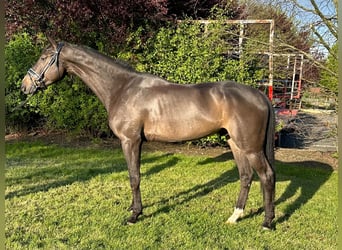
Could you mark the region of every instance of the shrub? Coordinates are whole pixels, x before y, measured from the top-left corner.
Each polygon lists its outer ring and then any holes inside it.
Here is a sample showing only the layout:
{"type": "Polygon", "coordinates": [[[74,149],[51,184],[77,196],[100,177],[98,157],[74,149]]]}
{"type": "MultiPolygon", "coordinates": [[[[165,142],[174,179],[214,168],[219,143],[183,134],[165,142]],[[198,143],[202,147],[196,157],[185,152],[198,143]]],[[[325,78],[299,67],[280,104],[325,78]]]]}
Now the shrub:
{"type": "Polygon", "coordinates": [[[40,113],[46,120],[46,126],[50,129],[59,129],[71,131],[78,133],[84,133],[96,137],[104,134],[109,135],[110,133],[107,120],[107,115],[104,106],[85,84],[78,77],[66,77],[62,82],[52,85],[43,92],[38,93],[36,98],[32,100],[40,109],[40,113]]]}
{"type": "Polygon", "coordinates": [[[228,49],[227,45],[222,37],[222,25],[219,23],[213,24],[206,28],[202,24],[186,21],[174,26],[170,25],[169,27],[160,29],[156,34],[145,42],[140,40],[140,33],[144,31],[141,28],[131,35],[127,48],[134,48],[119,54],[120,58],[133,62],[138,70],[152,73],[169,80],[173,82],[185,84],[190,83],[210,82],[226,80],[228,79],[249,84],[253,84],[250,80],[255,72],[250,71],[248,64],[244,62],[228,58],[224,56],[228,49]],[[205,29],[209,30],[206,33],[205,29]]]}
{"type": "Polygon", "coordinates": [[[21,82],[28,69],[29,65],[33,64],[40,53],[40,49],[42,42],[38,35],[38,39],[34,42],[27,33],[22,33],[14,36],[12,40],[7,43],[5,47],[5,100],[6,122],[6,131],[9,132],[15,130],[15,131],[24,129],[32,125],[37,125],[38,114],[38,109],[33,105],[27,105],[23,108],[18,107],[27,98],[20,90],[21,82]]]}

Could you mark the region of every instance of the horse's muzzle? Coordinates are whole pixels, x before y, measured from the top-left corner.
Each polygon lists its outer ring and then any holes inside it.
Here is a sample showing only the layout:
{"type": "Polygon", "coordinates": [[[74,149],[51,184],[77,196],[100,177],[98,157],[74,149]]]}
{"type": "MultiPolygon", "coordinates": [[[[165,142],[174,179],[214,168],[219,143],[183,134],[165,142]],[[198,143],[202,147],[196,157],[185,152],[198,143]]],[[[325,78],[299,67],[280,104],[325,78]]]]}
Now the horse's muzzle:
{"type": "Polygon", "coordinates": [[[29,84],[26,80],[25,82],[25,77],[24,79],[21,86],[21,91],[25,94],[33,94],[37,89],[37,88],[34,84],[30,83],[29,84]]]}
{"type": "Polygon", "coordinates": [[[23,84],[21,86],[21,91],[25,94],[30,94],[27,87],[23,84]]]}

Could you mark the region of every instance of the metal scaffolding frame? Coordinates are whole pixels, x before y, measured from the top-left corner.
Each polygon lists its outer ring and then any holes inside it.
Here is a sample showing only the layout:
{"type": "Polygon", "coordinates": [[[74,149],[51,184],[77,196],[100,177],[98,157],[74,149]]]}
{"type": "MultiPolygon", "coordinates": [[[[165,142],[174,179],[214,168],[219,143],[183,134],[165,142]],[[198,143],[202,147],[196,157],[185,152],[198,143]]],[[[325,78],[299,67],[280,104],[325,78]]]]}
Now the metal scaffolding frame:
{"type": "Polygon", "coordinates": [[[268,55],[269,67],[269,76],[268,81],[269,93],[269,97],[271,101],[273,97],[273,60],[274,52],[273,54],[274,31],[275,23],[273,19],[248,19],[246,20],[227,20],[223,21],[213,20],[192,20],[191,22],[199,23],[205,25],[205,31],[207,31],[207,25],[212,23],[216,23],[221,22],[219,23],[234,24],[239,24],[240,26],[239,39],[239,53],[242,53],[242,47],[244,36],[244,29],[245,25],[252,24],[268,24],[270,25],[269,32],[269,42],[268,51],[263,51],[262,53],[266,55],[268,55]]]}

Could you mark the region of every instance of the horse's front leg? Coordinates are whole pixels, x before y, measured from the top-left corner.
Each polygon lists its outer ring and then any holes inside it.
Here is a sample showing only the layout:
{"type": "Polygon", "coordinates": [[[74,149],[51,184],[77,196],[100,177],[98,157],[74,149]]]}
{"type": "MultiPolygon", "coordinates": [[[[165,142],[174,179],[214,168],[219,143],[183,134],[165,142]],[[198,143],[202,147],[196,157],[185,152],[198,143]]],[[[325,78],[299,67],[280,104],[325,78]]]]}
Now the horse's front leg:
{"type": "Polygon", "coordinates": [[[127,139],[121,140],[122,144],[122,147],[128,167],[129,174],[130,180],[130,184],[132,191],[132,197],[133,195],[132,203],[130,208],[132,211],[132,215],[127,221],[128,225],[137,222],[138,216],[142,214],[142,205],[140,187],[140,166],[141,144],[141,139],[139,138],[137,139],[127,139]]]}

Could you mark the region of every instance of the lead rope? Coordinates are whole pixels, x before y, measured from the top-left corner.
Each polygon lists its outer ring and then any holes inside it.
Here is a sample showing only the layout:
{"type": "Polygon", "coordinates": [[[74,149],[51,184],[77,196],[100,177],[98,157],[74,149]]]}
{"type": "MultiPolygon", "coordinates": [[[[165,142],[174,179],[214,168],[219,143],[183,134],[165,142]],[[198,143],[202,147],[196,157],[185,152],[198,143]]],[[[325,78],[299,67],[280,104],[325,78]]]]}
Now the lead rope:
{"type": "Polygon", "coordinates": [[[22,108],[37,92],[34,92],[34,93],[26,98],[27,99],[23,101],[11,110],[11,112],[13,112],[22,108]]]}

